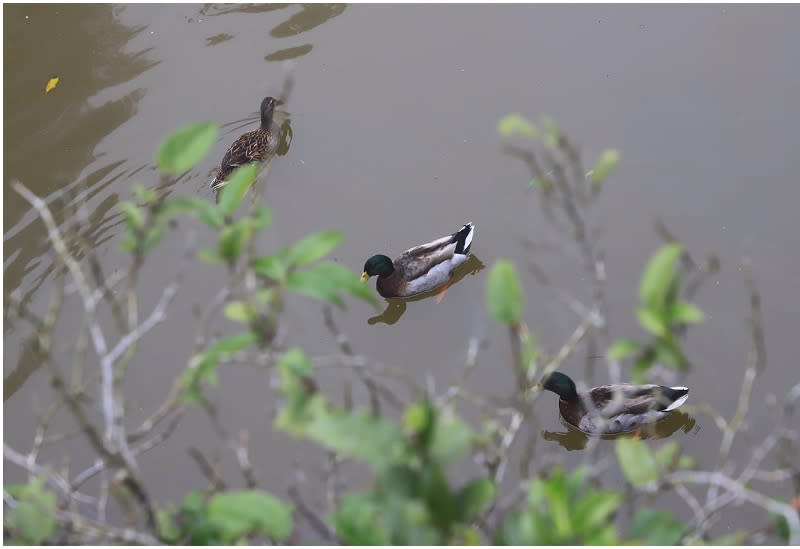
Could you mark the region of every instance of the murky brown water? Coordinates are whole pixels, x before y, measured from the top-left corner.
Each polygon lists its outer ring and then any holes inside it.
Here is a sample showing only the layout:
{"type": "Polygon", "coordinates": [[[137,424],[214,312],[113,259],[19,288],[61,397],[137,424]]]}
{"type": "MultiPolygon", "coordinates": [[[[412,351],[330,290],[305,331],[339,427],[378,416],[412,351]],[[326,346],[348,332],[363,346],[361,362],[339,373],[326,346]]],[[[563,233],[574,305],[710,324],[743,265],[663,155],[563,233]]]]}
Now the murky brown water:
{"type": "MultiPolygon", "coordinates": [[[[751,251],[762,299],[770,364],[754,391],[753,430],[766,429],[774,420],[761,403],[771,392],[780,396],[800,378],[794,356],[800,277],[797,166],[800,85],[798,7],[558,6],[241,6],[143,5],[39,6],[4,5],[4,300],[15,290],[36,310],[46,305],[54,272],[42,223],[8,185],[16,177],[49,201],[59,219],[76,193],[86,194],[91,211],[91,237],[109,273],[124,263],[117,248],[121,227],[115,204],[130,197],[133,184],[154,181],[153,153],[160,138],[184,123],[210,118],[224,126],[212,156],[174,185],[172,193],[210,198],[209,173],[232,138],[254,121],[261,97],[279,92],[283,76],[280,60],[296,59],[296,82],[289,106],[294,137],[289,154],[272,163],[266,196],[275,221],[260,245],[265,251],[321,229],[340,229],[347,236],[334,258],[356,270],[371,253],[394,253],[473,221],[477,227],[473,250],[487,266],[502,257],[514,259],[523,271],[529,255],[519,240],[547,235],[522,165],[500,153],[494,125],[504,113],[519,111],[532,118],[551,113],[581,145],[587,161],[608,145],[620,149],[623,160],[596,213],[608,254],[612,336],[641,335],[633,314],[640,268],[659,242],[650,226],[658,216],[696,252],[719,254],[724,270],[700,292],[698,302],[712,319],[692,332],[686,345],[696,368],[683,381],[692,388],[691,403],[712,405],[728,417],[733,413],[749,346],[740,256],[751,251]],[[43,86],[53,74],[61,77],[57,88],[45,96],[43,86]]],[[[429,300],[413,302],[395,323],[367,322],[376,312],[359,302],[337,317],[358,352],[423,375],[429,369],[443,386],[460,373],[471,333],[486,333],[490,341],[471,383],[484,394],[504,394],[512,384],[506,334],[489,323],[483,307],[486,269],[452,287],[441,305],[429,300]]],[[[133,421],[159,403],[187,358],[193,339],[193,304],[205,303],[219,283],[215,269],[205,268],[188,278],[166,324],[141,346],[127,383],[133,421]]],[[[243,368],[223,372],[218,398],[225,423],[252,431],[252,456],[264,485],[280,493],[297,447],[272,430],[266,376],[243,368]]],[[[48,391],[25,342],[28,326],[4,324],[5,442],[22,450],[30,445],[32,399],[47,400],[48,391]]],[[[143,457],[141,465],[160,481],[153,489],[158,499],[174,498],[204,481],[185,455],[185,447],[215,448],[205,418],[190,416],[165,447],[143,457]]],[[[548,348],[557,349],[573,329],[577,318],[526,273],[527,321],[548,348]]],[[[319,302],[298,298],[289,303],[289,339],[313,353],[335,353],[335,345],[321,323],[319,302]]],[[[149,310],[176,265],[184,243],[177,236],[164,242],[141,280],[142,311],[149,310]]],[[[719,443],[718,431],[704,417],[692,429],[671,435],[703,463],[713,467],[719,443]]],[[[587,289],[575,262],[553,255],[539,261],[571,292],[587,289]]],[[[562,432],[554,397],[538,403],[546,431],[562,432]]],[[[91,455],[78,439],[69,446],[75,468],[91,455]]],[[[79,303],[68,301],[63,318],[80,318],[79,303]]],[[[72,335],[67,324],[59,334],[66,349],[72,335]]],[[[564,370],[581,373],[583,366],[576,358],[564,370]]]]}

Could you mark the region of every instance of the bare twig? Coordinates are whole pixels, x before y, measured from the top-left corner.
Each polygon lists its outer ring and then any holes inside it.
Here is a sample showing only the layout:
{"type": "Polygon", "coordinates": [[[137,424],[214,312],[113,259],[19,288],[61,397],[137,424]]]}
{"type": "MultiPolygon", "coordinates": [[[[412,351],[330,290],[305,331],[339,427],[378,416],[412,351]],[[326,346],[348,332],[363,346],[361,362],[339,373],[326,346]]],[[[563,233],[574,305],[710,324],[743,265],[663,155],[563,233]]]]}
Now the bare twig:
{"type": "MultiPolygon", "coordinates": [[[[85,540],[99,539],[103,541],[127,544],[148,545],[152,546],[160,543],[158,539],[143,532],[128,528],[118,528],[65,511],[56,509],[53,515],[59,523],[83,535],[85,540]]],[[[16,500],[4,491],[4,503],[13,509],[19,504],[16,500]]]]}
{"type": "Polygon", "coordinates": [[[187,450],[188,455],[195,463],[211,485],[212,491],[218,490],[225,491],[228,489],[226,484],[217,471],[208,461],[202,453],[196,447],[189,447],[187,450]]]}
{"type": "MultiPolygon", "coordinates": [[[[334,337],[341,351],[344,355],[352,357],[354,354],[346,335],[339,329],[334,320],[332,310],[328,305],[323,307],[323,316],[325,324],[329,331],[334,337]]],[[[377,416],[381,414],[380,400],[378,396],[378,389],[375,383],[369,376],[364,368],[358,367],[354,370],[364,384],[369,394],[370,400],[370,407],[373,414],[377,416]]]]}
{"type": "Polygon", "coordinates": [[[9,446],[4,442],[4,459],[20,467],[33,476],[44,478],[52,486],[66,496],[78,502],[83,503],[91,504],[95,503],[96,498],[89,496],[71,488],[70,484],[64,477],[44,468],[24,455],[18,452],[9,446]]]}
{"type": "Polygon", "coordinates": [[[800,545],[800,519],[797,512],[791,505],[782,503],[750,489],[721,472],[710,472],[679,471],[668,475],[667,480],[672,484],[697,484],[714,485],[729,491],[738,498],[749,502],[770,512],[785,516],[789,529],[789,543],[793,545],[800,545]]]}

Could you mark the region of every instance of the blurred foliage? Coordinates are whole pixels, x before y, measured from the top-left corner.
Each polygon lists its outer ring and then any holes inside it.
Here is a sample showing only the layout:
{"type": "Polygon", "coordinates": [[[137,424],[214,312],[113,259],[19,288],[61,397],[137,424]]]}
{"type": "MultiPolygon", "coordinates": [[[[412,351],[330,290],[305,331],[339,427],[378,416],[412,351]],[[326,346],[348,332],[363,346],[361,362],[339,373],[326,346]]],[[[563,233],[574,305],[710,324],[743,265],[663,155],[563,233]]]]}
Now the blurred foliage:
{"type": "Polygon", "coordinates": [[[702,323],[705,319],[705,315],[698,307],[681,299],[681,286],[682,278],[675,266],[683,252],[683,247],[675,242],[663,246],[653,255],[646,266],[640,281],[639,297],[640,303],[637,312],[639,323],[653,338],[648,342],[641,343],[631,339],[621,339],[615,342],[609,350],[609,356],[614,360],[621,360],[634,355],[633,374],[635,382],[642,383],[646,378],[646,374],[654,364],[659,363],[678,370],[687,370],[690,364],[683,351],[676,330],[690,324],[702,323]]]}
{"type": "Polygon", "coordinates": [[[538,478],[529,483],[527,506],[507,517],[498,533],[495,543],[499,545],[611,545],[619,543],[614,523],[610,520],[622,501],[622,494],[614,491],[590,489],[585,482],[585,469],[579,468],[567,475],[558,465],[546,479],[538,478]]]}
{"type": "Polygon", "coordinates": [[[480,476],[455,487],[448,477],[447,467],[460,461],[472,445],[477,443],[477,434],[448,409],[440,409],[428,401],[413,403],[405,410],[401,423],[360,411],[345,411],[332,406],[307,380],[313,375],[311,362],[300,349],[291,349],[278,366],[285,405],[275,424],[296,437],[307,438],[339,454],[368,464],[374,473],[373,490],[347,495],[330,518],[340,539],[348,545],[377,544],[408,545],[448,543],[458,533],[463,534],[470,524],[495,497],[495,486],[489,479],[480,476]]]}
{"type": "MultiPolygon", "coordinates": [[[[524,501],[497,511],[502,499],[490,472],[464,474],[466,458],[487,450],[497,429],[488,421],[477,430],[459,417],[452,402],[419,397],[394,420],[356,407],[338,408],[319,391],[312,362],[300,348],[280,352],[275,368],[282,405],[273,425],[294,437],[311,441],[340,457],[364,463],[371,472],[370,482],[359,491],[344,493],[324,518],[340,543],[351,545],[438,545],[451,544],[546,545],[677,544],[685,537],[685,526],[669,512],[640,507],[627,522],[624,533],[616,520],[623,507],[623,497],[637,490],[651,491],[667,473],[694,465],[674,441],[653,449],[648,441],[619,437],[614,444],[619,468],[630,485],[625,490],[604,488],[583,466],[568,472],[560,465],[524,481],[524,501]]],[[[224,315],[237,325],[237,332],[212,343],[191,358],[179,380],[182,402],[193,404],[203,402],[205,386],[218,384],[218,367],[249,347],[270,348],[286,292],[309,296],[344,308],[346,295],[377,305],[374,295],[353,270],[325,259],[342,241],[343,234],[333,231],[315,232],[284,248],[265,254],[256,251],[256,236],[270,226],[272,212],[259,204],[233,219],[257,176],[257,166],[240,166],[221,191],[217,205],[195,197],[170,197],[140,186],[133,191],[137,202],[120,202],[125,224],[122,248],[142,258],[157,245],[177,216],[191,217],[215,232],[216,247],[200,249],[196,256],[205,263],[225,265],[230,273],[246,273],[257,284],[224,303],[224,315]]],[[[294,506],[261,489],[214,491],[188,493],[180,505],[156,508],[158,537],[163,543],[185,545],[292,543],[296,527],[294,506]]],[[[655,253],[643,271],[639,292],[638,321],[653,339],[645,343],[623,338],[610,347],[609,356],[617,360],[635,355],[634,376],[641,381],[656,360],[679,370],[689,366],[675,334],[676,328],[703,321],[704,315],[697,307],[680,299],[681,277],[675,266],[683,251],[679,244],[668,244],[655,253]]],[[[16,504],[4,514],[4,529],[9,543],[42,544],[57,534],[56,497],[44,488],[44,480],[34,478],[27,484],[4,487],[16,504]]],[[[489,272],[486,288],[486,307],[495,322],[510,329],[522,364],[534,364],[540,354],[524,323],[524,296],[514,263],[498,259],[489,272]]],[[[164,175],[180,174],[196,166],[216,140],[217,126],[200,122],[178,130],[159,146],[155,161],[164,175]]],[[[562,141],[561,129],[550,119],[544,119],[541,130],[517,113],[501,119],[497,130],[502,136],[541,140],[553,148],[562,141]]],[[[587,176],[593,185],[603,182],[616,167],[620,154],[612,150],[603,152],[587,176]]],[[[780,536],[789,537],[785,519],[776,515],[774,526],[780,536]]]]}
{"type": "Polygon", "coordinates": [[[17,500],[17,506],[11,511],[4,510],[4,523],[5,541],[10,544],[31,545],[41,545],[55,534],[57,527],[57,523],[54,517],[56,506],[56,496],[44,488],[44,480],[40,478],[34,478],[24,485],[8,485],[4,487],[5,491],[17,500]]]}
{"type": "Polygon", "coordinates": [[[487,301],[489,312],[497,323],[504,325],[519,323],[522,317],[524,304],[521,286],[513,263],[507,260],[498,260],[490,271],[487,286],[487,301]]]}

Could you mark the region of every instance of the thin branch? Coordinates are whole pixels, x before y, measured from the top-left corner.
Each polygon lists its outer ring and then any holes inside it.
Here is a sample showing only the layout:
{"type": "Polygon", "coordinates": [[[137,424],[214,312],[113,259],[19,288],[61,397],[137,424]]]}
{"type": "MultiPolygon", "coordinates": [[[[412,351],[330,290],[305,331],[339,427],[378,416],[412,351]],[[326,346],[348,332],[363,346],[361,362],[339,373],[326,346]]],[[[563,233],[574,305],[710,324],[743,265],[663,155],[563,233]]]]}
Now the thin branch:
{"type": "Polygon", "coordinates": [[[797,512],[791,505],[782,503],[752,490],[721,472],[707,472],[680,471],[670,474],[667,478],[668,482],[675,484],[704,484],[717,486],[730,492],[737,497],[747,501],[772,513],[783,515],[789,528],[789,543],[793,545],[800,545],[800,518],[797,512]]]}
{"type": "Polygon", "coordinates": [[[16,451],[4,442],[4,459],[22,468],[32,475],[43,478],[52,486],[68,497],[81,503],[94,504],[97,499],[72,489],[69,483],[60,475],[47,469],[28,459],[28,457],[16,451]]]}
{"type": "MultiPolygon", "coordinates": [[[[60,524],[80,533],[88,539],[99,539],[110,542],[116,542],[125,544],[148,545],[152,546],[161,544],[158,539],[143,532],[128,528],[116,528],[69,512],[56,509],[53,515],[60,524]]],[[[3,496],[5,504],[13,510],[19,503],[4,490],[3,496]]]]}

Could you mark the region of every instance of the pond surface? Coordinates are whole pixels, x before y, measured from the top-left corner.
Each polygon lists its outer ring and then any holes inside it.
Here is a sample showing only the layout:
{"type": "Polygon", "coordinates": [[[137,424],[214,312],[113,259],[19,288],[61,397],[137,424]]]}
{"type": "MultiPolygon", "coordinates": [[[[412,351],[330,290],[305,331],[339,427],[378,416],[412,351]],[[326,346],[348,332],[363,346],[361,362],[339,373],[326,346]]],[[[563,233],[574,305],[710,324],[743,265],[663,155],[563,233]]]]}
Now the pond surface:
{"type": "MultiPolygon", "coordinates": [[[[501,152],[495,124],[504,115],[515,111],[535,120],[551,114],[580,146],[587,165],[607,146],[620,150],[622,161],[593,214],[607,253],[611,336],[644,337],[635,320],[638,278],[645,261],[660,243],[652,222],[660,218],[698,257],[716,253],[723,266],[696,297],[710,321],[692,330],[685,346],[695,369],[678,380],[691,388],[689,404],[710,405],[730,418],[734,411],[750,345],[741,257],[749,252],[762,296],[769,364],[756,384],[748,427],[758,435],[775,421],[764,402],[774,393],[779,399],[800,378],[795,358],[800,282],[797,164],[800,84],[797,6],[374,6],[12,5],[4,6],[4,303],[14,291],[36,312],[45,309],[55,273],[42,222],[8,184],[17,178],[49,203],[59,221],[65,217],[65,205],[88,200],[92,242],[108,274],[127,264],[118,249],[122,221],[115,204],[130,198],[134,184],[155,184],[154,151],[161,138],[184,123],[207,119],[223,126],[210,157],[175,183],[170,193],[214,199],[208,186],[213,168],[236,135],[256,124],[260,98],[281,92],[286,58],[295,60],[295,84],[288,106],[293,137],[289,153],[272,162],[265,195],[275,219],[258,247],[268,252],[318,230],[341,230],[345,236],[333,259],[357,271],[374,252],[390,255],[475,222],[474,252],[487,267],[500,257],[514,260],[523,278],[527,323],[547,349],[555,353],[580,320],[526,269],[532,255],[522,241],[550,238],[523,164],[501,152]],[[44,86],[56,74],[58,87],[45,95],[44,86]]],[[[513,384],[507,335],[488,320],[484,304],[487,268],[451,287],[440,305],[431,299],[411,302],[393,323],[369,321],[377,312],[355,300],[335,316],[357,352],[424,377],[428,370],[441,388],[461,374],[470,335],[487,336],[469,387],[484,395],[506,395],[513,384]]],[[[207,303],[220,283],[213,267],[189,275],[164,325],[141,344],[125,384],[133,423],[159,404],[189,355],[194,335],[194,306],[207,303]]],[[[263,486],[282,494],[288,468],[302,447],[271,429],[273,403],[266,376],[245,367],[223,372],[215,398],[226,425],[251,431],[251,454],[263,486]]],[[[31,443],[33,402],[50,398],[45,378],[28,346],[29,326],[4,323],[4,441],[24,451],[31,443]]],[[[209,452],[217,446],[204,417],[190,415],[165,446],[144,456],[140,465],[160,482],[152,489],[157,500],[174,499],[205,481],[184,453],[189,445],[209,452]]],[[[317,300],[292,298],[286,320],[289,341],[315,354],[336,353],[336,345],[323,324],[317,300]]],[[[177,267],[185,242],[178,236],[166,239],[143,274],[141,311],[149,311],[177,267]]],[[[699,415],[670,435],[706,467],[713,467],[721,438],[709,418],[699,415]]],[[[589,287],[577,260],[550,253],[535,259],[561,287],[587,300],[589,287]]],[[[555,396],[547,394],[537,402],[537,414],[552,442],[547,449],[576,464],[580,440],[557,445],[561,432],[555,396]]],[[[65,305],[58,344],[69,350],[82,307],[74,298],[65,305]]],[[[85,466],[92,454],[78,438],[68,446],[74,467],[85,466]]],[[[585,364],[582,354],[569,359],[562,369],[580,379],[585,364]]],[[[747,459],[748,445],[734,447],[734,460],[747,459]]],[[[3,464],[11,479],[21,472],[3,464]]]]}

